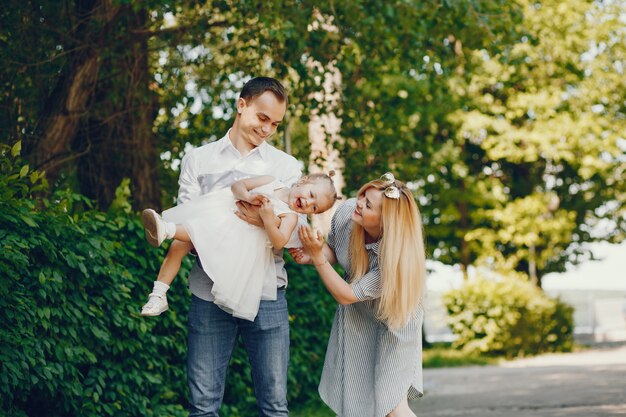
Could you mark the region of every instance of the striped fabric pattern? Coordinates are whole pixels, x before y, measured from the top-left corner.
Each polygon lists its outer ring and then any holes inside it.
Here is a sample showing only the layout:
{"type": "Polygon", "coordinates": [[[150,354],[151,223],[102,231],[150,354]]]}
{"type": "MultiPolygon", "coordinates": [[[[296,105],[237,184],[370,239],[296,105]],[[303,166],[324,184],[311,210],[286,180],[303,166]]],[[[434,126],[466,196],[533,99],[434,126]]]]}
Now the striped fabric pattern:
{"type": "MultiPolygon", "coordinates": [[[[422,303],[406,326],[393,331],[376,317],[381,289],[381,279],[378,264],[378,242],[366,245],[369,259],[369,272],[352,286],[354,293],[361,301],[348,305],[338,305],[331,331],[319,389],[321,399],[340,417],[384,417],[394,409],[405,396],[411,399],[422,396],[422,337],[423,307],[422,303]]],[[[338,261],[346,271],[345,280],[349,278],[349,243],[352,226],[351,216],[356,207],[356,199],[349,199],[338,208],[333,218],[328,243],[335,253],[338,261]]]]}

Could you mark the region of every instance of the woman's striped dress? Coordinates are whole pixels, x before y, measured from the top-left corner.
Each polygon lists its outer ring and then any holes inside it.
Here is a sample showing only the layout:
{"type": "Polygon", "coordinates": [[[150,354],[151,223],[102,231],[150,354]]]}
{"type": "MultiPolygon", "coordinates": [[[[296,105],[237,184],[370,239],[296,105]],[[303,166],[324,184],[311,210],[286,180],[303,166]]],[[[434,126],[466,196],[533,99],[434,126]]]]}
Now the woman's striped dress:
{"type": "MultiPolygon", "coordinates": [[[[406,327],[392,331],[382,322],[375,318],[381,291],[380,271],[378,265],[378,242],[366,245],[369,257],[369,272],[352,286],[354,293],[361,301],[348,305],[338,305],[332,327],[319,389],[321,398],[339,417],[384,417],[396,407],[406,395],[410,399],[422,396],[422,342],[421,331],[423,319],[423,307],[422,303],[406,327]]],[[[350,269],[348,248],[352,226],[351,216],[356,207],[356,199],[349,199],[338,208],[333,218],[328,243],[335,253],[338,261],[346,271],[346,280],[350,269]]]]}

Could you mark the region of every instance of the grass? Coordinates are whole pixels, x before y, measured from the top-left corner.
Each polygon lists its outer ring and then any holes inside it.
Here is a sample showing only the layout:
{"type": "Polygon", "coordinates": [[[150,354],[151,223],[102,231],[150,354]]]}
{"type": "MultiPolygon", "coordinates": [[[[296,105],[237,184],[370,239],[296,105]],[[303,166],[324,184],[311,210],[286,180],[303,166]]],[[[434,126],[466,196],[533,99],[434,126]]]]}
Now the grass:
{"type": "Polygon", "coordinates": [[[467,354],[459,350],[453,349],[449,345],[441,344],[437,344],[423,351],[423,367],[426,368],[453,367],[476,365],[483,365],[496,364],[499,360],[498,358],[488,357],[475,354],[467,354]]]}

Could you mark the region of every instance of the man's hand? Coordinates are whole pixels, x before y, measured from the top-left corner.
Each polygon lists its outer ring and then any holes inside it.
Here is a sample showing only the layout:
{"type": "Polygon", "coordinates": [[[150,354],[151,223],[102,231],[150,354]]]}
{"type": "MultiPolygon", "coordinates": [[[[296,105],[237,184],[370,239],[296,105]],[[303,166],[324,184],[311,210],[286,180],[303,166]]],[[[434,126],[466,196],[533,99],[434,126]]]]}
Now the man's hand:
{"type": "Polygon", "coordinates": [[[259,207],[263,205],[267,202],[269,202],[269,198],[267,195],[259,193],[250,193],[250,194],[249,198],[245,200],[240,200],[242,201],[250,203],[251,205],[259,207]]]}
{"type": "Polygon", "coordinates": [[[260,206],[256,206],[244,201],[239,200],[236,203],[238,209],[235,213],[239,218],[248,223],[252,225],[260,227],[264,227],[263,221],[258,211],[260,206]]]}

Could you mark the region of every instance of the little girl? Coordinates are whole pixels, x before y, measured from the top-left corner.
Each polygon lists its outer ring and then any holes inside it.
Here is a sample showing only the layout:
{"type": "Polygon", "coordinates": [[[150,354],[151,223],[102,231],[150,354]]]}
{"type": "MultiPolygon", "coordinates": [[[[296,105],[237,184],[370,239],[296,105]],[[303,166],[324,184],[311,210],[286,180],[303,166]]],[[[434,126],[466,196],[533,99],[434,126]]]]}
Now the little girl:
{"type": "Polygon", "coordinates": [[[297,233],[293,233],[298,223],[306,223],[306,217],[297,214],[314,214],[321,213],[331,208],[338,197],[330,174],[312,174],[301,177],[291,188],[269,176],[254,177],[234,182],[230,189],[226,188],[206,194],[196,199],[164,211],[161,218],[153,209],[143,210],[142,217],[148,242],[155,247],[160,246],[164,239],[175,239],[162,265],[148,302],[143,306],[141,316],[157,316],[168,309],[166,293],[178,272],[183,258],[193,248],[197,252],[202,268],[213,281],[212,292],[215,304],[235,317],[253,321],[256,316],[261,299],[276,300],[276,274],[272,248],[300,247],[297,233]],[[235,213],[237,200],[245,201],[258,206],[263,228],[253,226],[239,219],[235,213]]]}

